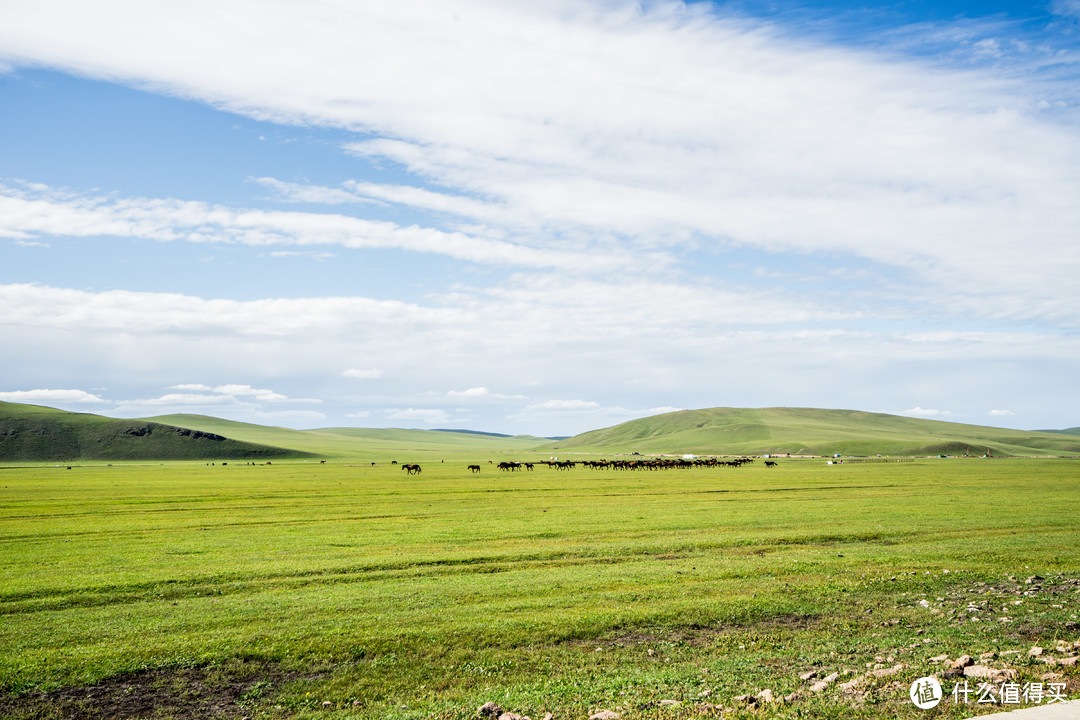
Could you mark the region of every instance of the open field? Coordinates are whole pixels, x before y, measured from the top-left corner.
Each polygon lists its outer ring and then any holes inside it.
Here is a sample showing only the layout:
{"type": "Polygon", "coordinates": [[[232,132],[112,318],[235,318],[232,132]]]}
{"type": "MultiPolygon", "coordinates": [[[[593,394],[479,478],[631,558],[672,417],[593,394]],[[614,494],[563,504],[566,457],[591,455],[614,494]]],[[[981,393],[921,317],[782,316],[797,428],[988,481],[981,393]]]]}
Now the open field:
{"type": "Polygon", "coordinates": [[[1080,460],[927,460],[826,466],[823,461],[781,461],[781,465],[640,472],[584,469],[501,473],[485,461],[504,457],[464,451],[394,459],[424,464],[421,476],[407,476],[398,466],[365,462],[274,461],[273,465],[187,463],[0,468],[0,717],[94,717],[136,717],[469,718],[486,700],[531,717],[583,718],[603,707],[629,718],[682,718],[727,706],[726,717],[967,717],[993,708],[947,700],[930,713],[916,709],[906,697],[912,680],[944,668],[930,657],[1021,650],[983,663],[1017,671],[1016,683],[1065,683],[1068,697],[1080,694],[1077,667],[1052,667],[1025,653],[1036,643],[1061,660],[1070,655],[1057,641],[1080,642],[1080,460]],[[736,697],[767,689],[780,697],[798,692],[802,697],[752,710],[736,697]],[[798,675],[812,670],[841,677],[817,694],[798,675]],[[874,669],[898,666],[895,674],[862,678],[845,693],[840,686],[874,669]],[[469,462],[483,464],[478,476],[465,470],[469,462]]]}

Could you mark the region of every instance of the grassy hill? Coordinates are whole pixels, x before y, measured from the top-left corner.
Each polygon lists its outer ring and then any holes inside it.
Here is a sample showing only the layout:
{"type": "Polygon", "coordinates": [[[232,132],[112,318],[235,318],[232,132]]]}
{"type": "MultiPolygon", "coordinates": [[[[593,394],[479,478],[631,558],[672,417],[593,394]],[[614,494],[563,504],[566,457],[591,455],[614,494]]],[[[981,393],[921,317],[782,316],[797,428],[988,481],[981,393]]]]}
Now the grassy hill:
{"type": "Polygon", "coordinates": [[[1073,427],[1073,428],[1054,430],[1038,430],[1035,432],[1044,433],[1048,433],[1080,436],[1080,427],[1073,427]]]}
{"type": "Polygon", "coordinates": [[[35,405],[0,402],[0,462],[67,462],[77,460],[183,460],[266,459],[306,454],[280,448],[229,439],[214,432],[184,428],[143,420],[118,420],[90,414],[68,412],[35,405]]]}
{"type": "Polygon", "coordinates": [[[477,461],[492,453],[547,454],[555,451],[604,453],[693,454],[897,455],[984,454],[988,448],[993,455],[1080,455],[1080,436],[1063,431],[1021,431],[857,411],[798,408],[717,408],[679,411],[636,420],[560,440],[529,436],[511,436],[462,430],[433,430],[341,427],[304,430],[258,425],[199,415],[177,414],[134,420],[118,420],[30,405],[0,403],[0,461],[140,460],[147,459],[167,460],[294,457],[337,458],[360,462],[477,461]]]}
{"type": "Polygon", "coordinates": [[[712,408],[678,411],[623,423],[609,428],[587,432],[553,444],[552,449],[601,452],[632,451],[648,453],[740,454],[873,455],[983,454],[989,447],[993,455],[1070,455],[1080,453],[1080,438],[1064,434],[1013,430],[857,411],[798,408],[768,408],[758,409],[712,408]]]}
{"type": "Polygon", "coordinates": [[[461,430],[432,430],[385,428],[365,428],[345,427],[298,430],[236,422],[207,416],[172,414],[147,419],[190,429],[216,433],[240,440],[306,451],[323,456],[387,462],[403,453],[441,454],[456,457],[460,454],[473,454],[485,452],[514,452],[530,450],[550,445],[551,440],[530,435],[512,436],[461,430]]]}

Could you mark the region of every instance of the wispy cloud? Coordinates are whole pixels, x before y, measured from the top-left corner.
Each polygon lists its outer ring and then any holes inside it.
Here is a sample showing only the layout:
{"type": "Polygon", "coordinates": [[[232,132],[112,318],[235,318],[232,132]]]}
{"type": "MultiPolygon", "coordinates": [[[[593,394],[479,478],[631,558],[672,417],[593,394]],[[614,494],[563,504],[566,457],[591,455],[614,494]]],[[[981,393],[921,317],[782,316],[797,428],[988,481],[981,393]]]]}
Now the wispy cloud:
{"type": "Polygon", "coordinates": [[[450,416],[442,409],[417,408],[409,408],[405,409],[391,409],[384,412],[384,415],[387,419],[395,421],[411,421],[420,422],[431,425],[445,423],[450,420],[450,416]]]}
{"type": "Polygon", "coordinates": [[[78,389],[35,389],[31,390],[10,391],[0,392],[0,400],[18,403],[64,403],[91,404],[107,402],[98,395],[78,389]]]}
{"type": "Polygon", "coordinates": [[[917,417],[931,418],[946,417],[952,416],[953,413],[947,410],[929,409],[917,406],[913,408],[901,411],[899,414],[905,415],[909,415],[917,417]]]}
{"type": "Polygon", "coordinates": [[[149,240],[231,244],[254,246],[337,246],[354,250],[389,248],[437,254],[476,263],[537,268],[555,267],[576,271],[629,264],[630,259],[622,252],[606,259],[593,254],[567,250],[535,248],[499,240],[415,226],[403,227],[391,223],[333,214],[236,209],[199,202],[168,199],[91,196],[33,186],[0,185],[0,236],[27,242],[38,236],[82,237],[115,236],[149,240]]]}

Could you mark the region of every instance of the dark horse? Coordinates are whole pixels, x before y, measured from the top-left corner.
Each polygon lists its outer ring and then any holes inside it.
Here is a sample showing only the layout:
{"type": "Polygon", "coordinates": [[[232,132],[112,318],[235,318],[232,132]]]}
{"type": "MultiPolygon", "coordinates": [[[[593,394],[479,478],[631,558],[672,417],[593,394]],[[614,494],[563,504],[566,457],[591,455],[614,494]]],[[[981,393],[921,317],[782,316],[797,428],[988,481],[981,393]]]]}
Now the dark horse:
{"type": "Polygon", "coordinates": [[[468,469],[474,473],[478,473],[482,470],[481,469],[479,465],[470,465],[469,464],[468,469]]]}
{"type": "Polygon", "coordinates": [[[421,467],[417,464],[405,464],[400,467],[406,471],[408,475],[419,474],[421,473],[421,467]]]}

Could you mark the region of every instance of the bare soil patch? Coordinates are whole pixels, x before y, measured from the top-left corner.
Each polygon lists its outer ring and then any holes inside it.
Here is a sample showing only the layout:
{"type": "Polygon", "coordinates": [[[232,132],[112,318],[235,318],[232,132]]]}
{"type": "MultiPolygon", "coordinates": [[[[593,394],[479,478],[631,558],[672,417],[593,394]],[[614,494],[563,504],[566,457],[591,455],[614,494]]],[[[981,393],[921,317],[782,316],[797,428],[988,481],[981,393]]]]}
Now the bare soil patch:
{"type": "Polygon", "coordinates": [[[250,716],[256,704],[263,704],[281,685],[306,676],[285,672],[271,664],[247,662],[226,667],[167,668],[141,671],[114,676],[94,685],[62,688],[53,691],[29,693],[21,696],[0,698],[0,716],[9,720],[122,720],[126,719],[183,720],[240,720],[250,716]]]}

